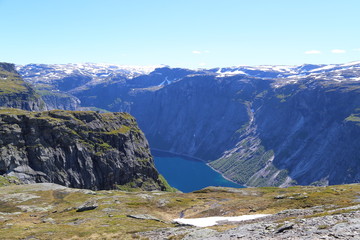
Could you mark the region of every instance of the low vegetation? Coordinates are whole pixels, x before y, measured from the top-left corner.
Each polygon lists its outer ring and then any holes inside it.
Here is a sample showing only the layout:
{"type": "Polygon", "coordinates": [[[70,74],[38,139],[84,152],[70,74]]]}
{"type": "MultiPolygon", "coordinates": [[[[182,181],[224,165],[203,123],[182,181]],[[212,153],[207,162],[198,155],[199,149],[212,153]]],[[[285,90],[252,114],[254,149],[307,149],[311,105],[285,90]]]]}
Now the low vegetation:
{"type": "Polygon", "coordinates": [[[0,69],[0,95],[5,94],[14,94],[24,92],[28,92],[27,84],[22,80],[19,74],[12,72],[8,72],[0,69]]]}
{"type": "MultiPolygon", "coordinates": [[[[23,239],[27,238],[44,239],[129,239],[136,237],[135,233],[177,226],[171,221],[181,215],[187,218],[217,216],[235,216],[249,214],[273,214],[288,209],[306,209],[320,206],[327,210],[316,215],[334,214],[334,209],[356,205],[360,188],[360,184],[323,187],[302,187],[278,188],[274,187],[241,189],[209,187],[192,193],[166,192],[130,192],[114,190],[110,191],[100,191],[78,190],[40,184],[36,185],[9,185],[0,187],[0,227],[3,239],[23,239]],[[93,210],[77,212],[77,207],[90,202],[96,202],[97,207],[93,210]],[[151,216],[152,219],[138,218],[132,216],[151,216]]],[[[232,224],[228,226],[217,226],[212,228],[220,232],[236,225],[232,224]]],[[[282,224],[281,218],[278,223],[282,224]]]]}

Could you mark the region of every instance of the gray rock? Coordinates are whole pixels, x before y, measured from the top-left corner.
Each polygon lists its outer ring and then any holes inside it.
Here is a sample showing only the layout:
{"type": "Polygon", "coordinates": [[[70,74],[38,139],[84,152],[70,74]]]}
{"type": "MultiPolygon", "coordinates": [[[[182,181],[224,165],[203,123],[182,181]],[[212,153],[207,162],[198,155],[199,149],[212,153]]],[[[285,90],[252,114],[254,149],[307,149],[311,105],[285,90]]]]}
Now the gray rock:
{"type": "Polygon", "coordinates": [[[127,217],[134,218],[134,219],[147,220],[161,221],[161,220],[153,216],[146,214],[137,214],[133,215],[127,215],[127,217]]]}
{"type": "Polygon", "coordinates": [[[201,229],[195,229],[189,233],[185,235],[185,237],[181,239],[183,240],[203,239],[208,238],[214,236],[217,232],[217,231],[210,229],[205,228],[201,229]]]}
{"type": "Polygon", "coordinates": [[[292,229],[294,225],[293,223],[289,223],[291,224],[287,224],[279,228],[274,232],[276,233],[281,233],[288,230],[292,229]]]}
{"type": "Polygon", "coordinates": [[[47,218],[42,220],[43,223],[47,223],[56,224],[56,221],[52,218],[47,218]]]}
{"type": "Polygon", "coordinates": [[[95,201],[89,201],[87,202],[86,202],[80,206],[78,208],[77,206],[76,212],[82,212],[96,209],[98,207],[98,203],[95,201]]]}
{"type": "MultiPolygon", "coordinates": [[[[169,228],[156,230],[137,234],[142,237],[148,238],[152,240],[162,239],[177,238],[183,236],[181,239],[198,239],[217,240],[248,239],[252,240],[265,239],[303,239],[309,240],[316,239],[352,239],[350,240],[360,239],[360,210],[353,210],[352,212],[333,215],[329,212],[330,215],[320,217],[298,218],[294,218],[293,220],[284,222],[284,226],[279,227],[279,224],[268,218],[259,219],[250,223],[245,222],[240,224],[239,226],[222,232],[218,232],[210,229],[185,226],[174,228],[169,228]]],[[[295,209],[287,211],[291,212],[300,212],[295,209]]]]}
{"type": "Polygon", "coordinates": [[[18,110],[0,111],[0,138],[2,142],[0,146],[0,173],[5,173],[10,176],[18,177],[23,183],[50,182],[74,188],[83,188],[95,190],[104,189],[114,189],[118,185],[124,185],[149,190],[164,190],[165,186],[154,166],[153,158],[150,153],[148,143],[144,135],[138,127],[134,118],[127,113],[111,113],[99,114],[95,112],[87,112],[53,111],[34,113],[18,110]]]}

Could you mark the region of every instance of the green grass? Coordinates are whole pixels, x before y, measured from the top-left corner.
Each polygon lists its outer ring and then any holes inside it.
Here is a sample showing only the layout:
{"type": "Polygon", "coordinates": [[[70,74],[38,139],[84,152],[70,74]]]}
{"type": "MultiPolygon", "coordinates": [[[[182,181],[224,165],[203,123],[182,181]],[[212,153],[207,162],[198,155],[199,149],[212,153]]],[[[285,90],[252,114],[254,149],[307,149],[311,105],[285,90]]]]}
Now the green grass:
{"type": "Polygon", "coordinates": [[[131,131],[130,127],[123,125],[119,128],[114,130],[113,130],[109,132],[104,132],[107,134],[126,134],[131,131]]]}
{"type": "MultiPolygon", "coordinates": [[[[357,199],[360,188],[359,184],[345,185],[323,187],[305,187],[299,186],[288,188],[278,188],[274,187],[237,189],[212,187],[192,193],[154,192],[126,192],[113,190],[109,191],[97,191],[94,195],[79,191],[49,190],[32,190],[26,185],[0,187],[0,199],[5,199],[1,196],[21,193],[35,195],[40,197],[21,202],[16,198],[6,202],[0,201],[0,212],[10,213],[21,212],[14,215],[6,215],[6,221],[0,221],[1,235],[2,239],[23,239],[32,237],[39,239],[133,239],[136,233],[164,228],[175,227],[171,220],[179,217],[179,213],[183,212],[186,218],[216,216],[214,215],[235,216],[249,214],[254,214],[250,210],[260,214],[266,213],[270,214],[279,212],[288,209],[300,208],[305,209],[317,206],[328,207],[329,209],[310,216],[302,216],[298,218],[332,215],[352,211],[338,209],[338,208],[356,205],[355,199],[357,199]],[[76,212],[76,207],[90,200],[97,200],[99,207],[93,210],[80,213],[76,212]],[[51,209],[40,212],[25,212],[18,208],[17,205],[26,205],[40,207],[52,206],[51,209]],[[134,219],[126,216],[135,214],[149,214],[163,221],[134,219]],[[47,218],[52,218],[56,224],[44,222],[47,218]],[[283,199],[275,199],[280,194],[286,197],[283,199]],[[308,198],[299,198],[304,195],[308,198]]],[[[230,228],[228,226],[220,226],[212,228],[219,231],[230,228]]],[[[277,219],[279,226],[288,218],[277,219]]],[[[318,229],[326,229],[327,225],[320,225],[318,229]]]]}
{"type": "Polygon", "coordinates": [[[12,94],[17,93],[28,92],[27,84],[25,83],[17,73],[8,72],[6,71],[0,70],[0,95],[3,94],[12,94]]]}
{"type": "Polygon", "coordinates": [[[21,183],[20,182],[18,178],[9,176],[1,176],[0,174],[0,187],[12,185],[16,185],[21,183]]]}

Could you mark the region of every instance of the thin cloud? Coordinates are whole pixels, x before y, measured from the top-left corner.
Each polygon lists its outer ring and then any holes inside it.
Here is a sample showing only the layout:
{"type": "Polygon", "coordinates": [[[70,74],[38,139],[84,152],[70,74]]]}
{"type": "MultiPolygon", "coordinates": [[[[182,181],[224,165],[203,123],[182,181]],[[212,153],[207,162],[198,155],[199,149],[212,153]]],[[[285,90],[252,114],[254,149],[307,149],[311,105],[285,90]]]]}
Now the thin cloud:
{"type": "Polygon", "coordinates": [[[192,53],[195,54],[206,54],[211,52],[209,50],[201,51],[197,50],[193,50],[192,53]]]}
{"type": "Polygon", "coordinates": [[[360,48],[356,48],[358,49],[352,49],[355,51],[360,51],[360,48]]]}
{"type": "Polygon", "coordinates": [[[334,49],[332,50],[331,51],[331,52],[337,54],[346,53],[346,51],[341,49],[334,49]]]}
{"type": "Polygon", "coordinates": [[[207,64],[203,62],[198,64],[200,65],[198,66],[205,66],[207,64]]]}
{"type": "Polygon", "coordinates": [[[321,54],[321,51],[317,50],[308,50],[310,51],[305,51],[305,54],[321,54]]]}

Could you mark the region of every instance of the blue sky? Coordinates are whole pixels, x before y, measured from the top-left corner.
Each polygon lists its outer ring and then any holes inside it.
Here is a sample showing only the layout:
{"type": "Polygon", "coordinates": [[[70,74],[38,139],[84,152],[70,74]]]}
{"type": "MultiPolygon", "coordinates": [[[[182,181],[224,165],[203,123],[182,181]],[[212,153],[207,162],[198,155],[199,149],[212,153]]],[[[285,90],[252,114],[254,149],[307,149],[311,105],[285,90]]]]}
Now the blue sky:
{"type": "Polygon", "coordinates": [[[290,65],[308,63],[342,63],[360,60],[360,0],[354,0],[224,0],[61,0],[0,0],[1,16],[0,61],[12,62],[17,64],[40,63],[79,63],[88,62],[130,65],[150,65],[165,64],[174,67],[204,68],[243,65],[277,64],[290,65]]]}

